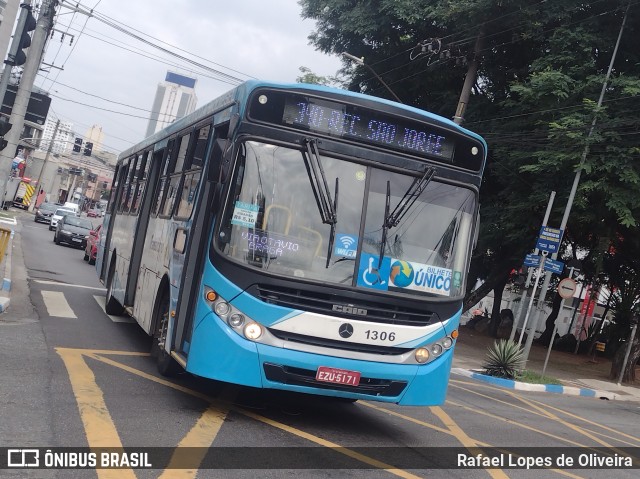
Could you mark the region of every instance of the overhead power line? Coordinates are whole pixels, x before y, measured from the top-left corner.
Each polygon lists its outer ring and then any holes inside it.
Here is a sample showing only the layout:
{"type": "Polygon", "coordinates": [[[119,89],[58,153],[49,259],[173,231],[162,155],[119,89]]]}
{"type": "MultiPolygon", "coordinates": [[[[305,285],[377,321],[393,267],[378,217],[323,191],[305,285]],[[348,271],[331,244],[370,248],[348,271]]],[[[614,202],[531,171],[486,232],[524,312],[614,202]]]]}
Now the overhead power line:
{"type": "MultiPolygon", "coordinates": [[[[186,52],[186,50],[168,43],[144,33],[93,10],[85,10],[81,4],[77,4],[69,7],[75,9],[81,13],[91,17],[112,28],[160,51],[216,75],[218,80],[225,80],[234,84],[240,84],[245,80],[199,62],[160,45],[159,42],[167,45],[176,50],[186,52]],[[141,33],[152,40],[146,38],[134,32],[141,33]]],[[[196,55],[189,52],[191,56],[202,59],[210,63],[251,78],[251,76],[196,55]]],[[[72,4],[68,1],[62,1],[66,4],[72,4]]]]}

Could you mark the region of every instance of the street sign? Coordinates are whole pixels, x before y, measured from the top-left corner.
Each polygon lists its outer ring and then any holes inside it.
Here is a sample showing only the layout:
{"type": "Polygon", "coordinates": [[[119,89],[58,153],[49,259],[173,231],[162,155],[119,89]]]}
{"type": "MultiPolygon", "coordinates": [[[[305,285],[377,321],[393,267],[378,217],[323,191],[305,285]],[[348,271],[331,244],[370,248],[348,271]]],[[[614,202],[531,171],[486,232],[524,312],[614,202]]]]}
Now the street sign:
{"type": "Polygon", "coordinates": [[[527,254],[524,261],[523,265],[529,267],[538,267],[540,263],[541,257],[540,255],[531,254],[527,254]]]}
{"type": "Polygon", "coordinates": [[[544,264],[544,269],[545,271],[549,271],[552,273],[561,274],[564,268],[564,263],[560,261],[554,260],[547,258],[544,264]]]}
{"type": "Polygon", "coordinates": [[[561,229],[546,227],[548,226],[542,226],[540,230],[539,236],[535,247],[541,251],[546,251],[552,254],[558,252],[563,232],[561,229]]]}
{"type": "Polygon", "coordinates": [[[575,293],[577,289],[577,285],[576,281],[570,278],[565,278],[559,282],[558,289],[558,293],[563,299],[567,299],[572,298],[575,293]]]}

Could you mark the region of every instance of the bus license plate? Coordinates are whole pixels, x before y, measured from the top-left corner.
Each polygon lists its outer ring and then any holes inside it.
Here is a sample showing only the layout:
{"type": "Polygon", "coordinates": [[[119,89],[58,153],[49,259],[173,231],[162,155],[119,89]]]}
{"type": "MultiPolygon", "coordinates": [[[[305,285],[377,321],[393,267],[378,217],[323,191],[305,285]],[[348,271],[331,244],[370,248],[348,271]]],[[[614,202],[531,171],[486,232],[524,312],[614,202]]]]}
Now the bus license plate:
{"type": "Polygon", "coordinates": [[[326,382],[349,385],[354,386],[358,386],[360,381],[361,373],[356,371],[352,371],[320,366],[317,371],[316,376],[316,380],[326,382]]]}

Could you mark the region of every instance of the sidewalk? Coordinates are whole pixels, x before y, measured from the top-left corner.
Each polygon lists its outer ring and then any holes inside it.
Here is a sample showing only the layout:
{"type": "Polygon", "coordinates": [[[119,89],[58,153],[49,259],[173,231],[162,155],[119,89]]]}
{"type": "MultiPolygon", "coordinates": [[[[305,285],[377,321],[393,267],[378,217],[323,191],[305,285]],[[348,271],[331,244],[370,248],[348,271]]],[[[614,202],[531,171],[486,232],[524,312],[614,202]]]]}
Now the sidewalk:
{"type": "MultiPolygon", "coordinates": [[[[539,385],[494,378],[481,374],[487,351],[497,341],[485,334],[460,327],[460,334],[455,347],[452,374],[461,375],[512,389],[557,393],[592,397],[613,400],[640,401],[640,381],[636,380],[633,384],[617,385],[617,379],[609,379],[611,360],[605,357],[580,355],[552,350],[545,371],[545,376],[554,378],[562,382],[562,386],[554,385],[539,385]]],[[[525,369],[541,374],[548,348],[533,343],[525,369]]],[[[640,378],[640,370],[635,375],[640,378]]]]}

